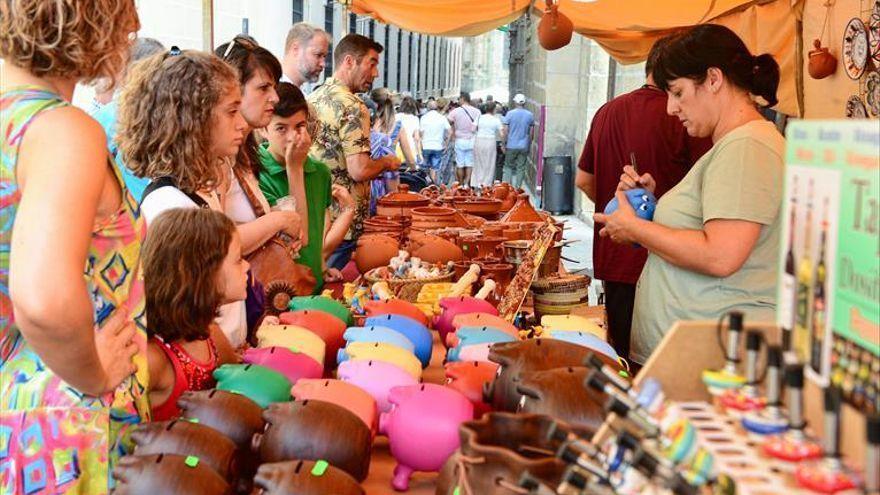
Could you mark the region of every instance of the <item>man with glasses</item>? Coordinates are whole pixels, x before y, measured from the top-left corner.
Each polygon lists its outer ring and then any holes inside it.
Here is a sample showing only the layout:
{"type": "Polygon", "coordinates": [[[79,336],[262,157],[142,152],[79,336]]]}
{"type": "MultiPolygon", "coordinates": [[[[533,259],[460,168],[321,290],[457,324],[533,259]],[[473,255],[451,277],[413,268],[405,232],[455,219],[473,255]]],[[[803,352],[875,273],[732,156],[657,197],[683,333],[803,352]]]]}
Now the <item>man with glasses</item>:
{"type": "Polygon", "coordinates": [[[330,37],[328,33],[308,23],[302,22],[293,25],[288,33],[285,43],[284,56],[282,62],[284,77],[296,86],[302,89],[305,84],[317,82],[325,68],[326,60],[329,51],[330,37]]]}
{"type": "Polygon", "coordinates": [[[378,73],[379,54],[383,51],[382,45],[366,37],[355,34],[349,34],[343,38],[335,48],[334,57],[334,74],[308,96],[308,101],[314,108],[320,125],[309,155],[330,167],[333,182],[346,188],[355,200],[355,218],[343,242],[327,260],[327,268],[343,269],[350,259],[358,238],[363,230],[363,222],[368,214],[370,195],[370,180],[384,172],[397,170],[401,163],[395,155],[389,155],[376,160],[370,159],[370,123],[368,110],[356,93],[369,92],[378,73]]]}

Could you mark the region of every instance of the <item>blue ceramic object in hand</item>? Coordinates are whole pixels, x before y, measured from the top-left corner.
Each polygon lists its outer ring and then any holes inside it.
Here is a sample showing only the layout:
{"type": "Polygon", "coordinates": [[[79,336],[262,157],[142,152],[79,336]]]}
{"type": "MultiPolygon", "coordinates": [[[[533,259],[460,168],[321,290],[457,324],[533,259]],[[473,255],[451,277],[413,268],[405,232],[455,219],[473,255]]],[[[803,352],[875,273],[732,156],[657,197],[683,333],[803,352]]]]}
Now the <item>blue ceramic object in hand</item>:
{"type": "MultiPolygon", "coordinates": [[[[625,191],[627,197],[637,216],[645,220],[652,221],[657,201],[653,194],[645,189],[639,188],[625,191]]],[[[619,208],[617,197],[613,197],[606,205],[604,212],[607,215],[611,214],[619,208]]]]}

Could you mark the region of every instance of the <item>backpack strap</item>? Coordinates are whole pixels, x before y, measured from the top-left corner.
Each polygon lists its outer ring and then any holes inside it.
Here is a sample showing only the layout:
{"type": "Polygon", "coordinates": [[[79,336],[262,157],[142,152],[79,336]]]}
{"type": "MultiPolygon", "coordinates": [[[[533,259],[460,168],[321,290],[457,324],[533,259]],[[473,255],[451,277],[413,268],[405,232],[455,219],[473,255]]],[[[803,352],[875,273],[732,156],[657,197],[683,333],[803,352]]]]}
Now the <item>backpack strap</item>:
{"type": "MultiPolygon", "coordinates": [[[[175,180],[169,176],[163,176],[152,179],[145,189],[142,198],[141,202],[152,192],[163,187],[173,187],[179,190],[175,180]]],[[[180,190],[182,192],[200,208],[209,208],[208,204],[201,196],[193,192],[191,193],[180,190]]]]}

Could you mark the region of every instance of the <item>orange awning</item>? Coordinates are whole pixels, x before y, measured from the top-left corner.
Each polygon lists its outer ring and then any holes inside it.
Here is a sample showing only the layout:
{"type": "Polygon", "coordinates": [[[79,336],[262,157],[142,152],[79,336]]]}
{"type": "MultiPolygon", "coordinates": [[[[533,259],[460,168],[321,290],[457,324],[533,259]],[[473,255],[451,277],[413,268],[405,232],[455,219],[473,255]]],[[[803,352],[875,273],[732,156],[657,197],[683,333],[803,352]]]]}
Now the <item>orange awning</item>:
{"type": "MultiPolygon", "coordinates": [[[[559,0],[559,10],[572,20],[576,32],[594,40],[621,64],[643,61],[655,40],[680,28],[707,22],[722,24],[734,29],[755,53],[771,53],[780,64],[782,76],[777,110],[792,115],[801,115],[796,94],[797,52],[797,23],[800,0],[597,0],[588,3],[571,0],[559,0]]],[[[351,0],[351,8],[354,13],[370,15],[380,21],[415,32],[446,36],[476,36],[515,20],[532,7],[532,12],[540,16],[546,6],[542,0],[408,0],[351,0]]]]}

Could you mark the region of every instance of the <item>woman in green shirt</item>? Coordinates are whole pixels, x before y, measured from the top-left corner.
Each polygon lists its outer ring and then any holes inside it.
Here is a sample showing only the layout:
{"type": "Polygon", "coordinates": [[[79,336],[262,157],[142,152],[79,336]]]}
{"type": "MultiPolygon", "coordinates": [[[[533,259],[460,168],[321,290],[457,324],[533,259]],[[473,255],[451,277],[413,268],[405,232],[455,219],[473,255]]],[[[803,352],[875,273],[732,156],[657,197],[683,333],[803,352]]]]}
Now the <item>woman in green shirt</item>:
{"type": "Polygon", "coordinates": [[[779,75],[778,63],[768,54],[753,56],[739,37],[725,26],[701,25],[663,40],[653,73],[654,81],[669,94],[667,112],[679,118],[691,136],[712,138],[713,145],[678,185],[666,193],[658,203],[653,222],[638,219],[622,191],[638,187],[654,190],[654,179],[648,174],[640,175],[630,166],[625,166],[617,195],[621,208],[610,215],[596,214],[595,221],[605,224],[600,234],[620,243],[637,243],[649,249],[649,257],[637,285],[633,323],[631,360],[644,363],[676,320],[716,319],[729,310],[743,311],[749,319],[772,321],[776,302],[775,293],[783,179],[784,138],[758,111],[758,105],[775,106],[779,75]]]}

